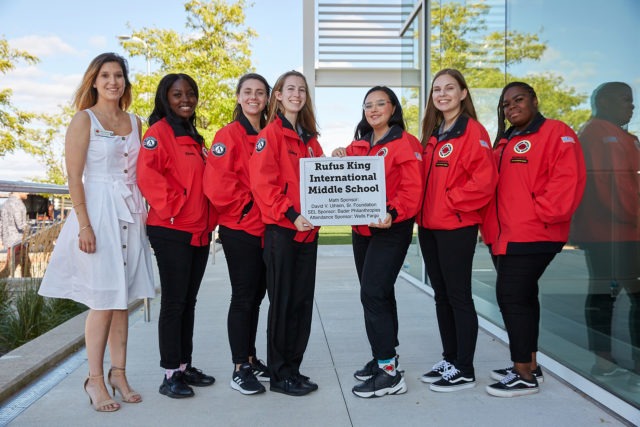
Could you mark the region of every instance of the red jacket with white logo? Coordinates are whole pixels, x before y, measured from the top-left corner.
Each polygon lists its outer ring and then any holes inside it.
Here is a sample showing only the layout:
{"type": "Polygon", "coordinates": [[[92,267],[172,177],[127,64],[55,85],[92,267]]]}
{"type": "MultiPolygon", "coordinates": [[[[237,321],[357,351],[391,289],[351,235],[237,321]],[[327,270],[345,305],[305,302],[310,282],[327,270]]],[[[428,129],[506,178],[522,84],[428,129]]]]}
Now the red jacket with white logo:
{"type": "Polygon", "coordinates": [[[543,253],[555,253],[561,250],[569,235],[571,218],[580,202],[585,186],[585,165],[582,150],[576,134],[563,122],[545,118],[539,113],[530,126],[524,131],[516,135],[511,127],[499,142],[494,152],[500,174],[495,196],[487,208],[482,230],[484,241],[489,244],[494,255],[543,253]]]}
{"type": "Polygon", "coordinates": [[[639,139],[612,122],[593,117],[583,128],[579,136],[585,156],[587,172],[587,181],[583,199],[574,216],[571,233],[571,241],[575,243],[635,241],[640,240],[640,223],[638,219],[640,212],[640,146],[639,139]]]}
{"type": "Polygon", "coordinates": [[[167,228],[191,234],[190,244],[194,246],[205,246],[209,244],[210,234],[216,226],[216,216],[215,211],[204,194],[202,184],[205,162],[202,146],[178,126],[172,127],[164,117],[151,126],[145,133],[137,164],[137,174],[139,188],[150,206],[147,225],[167,228]]]}
{"type": "MultiPolygon", "coordinates": [[[[300,190],[300,173],[299,158],[322,157],[323,153],[315,135],[305,134],[301,137],[284,117],[280,114],[259,133],[254,153],[249,162],[251,189],[265,224],[273,224],[290,229],[297,230],[293,223],[301,211],[300,190]]],[[[313,230],[296,233],[294,240],[300,242],[314,242],[319,229],[317,225],[313,230]]]]}
{"type": "Polygon", "coordinates": [[[490,140],[487,132],[481,124],[472,118],[462,115],[450,130],[439,137],[435,134],[430,137],[424,151],[423,158],[425,184],[422,188],[422,203],[416,222],[422,227],[430,229],[447,230],[457,229],[482,223],[481,210],[487,205],[493,196],[498,179],[498,175],[492,152],[490,140]]]}
{"type": "Polygon", "coordinates": [[[214,206],[219,215],[219,224],[235,230],[240,230],[252,235],[260,237],[264,235],[264,226],[258,206],[254,204],[253,196],[251,192],[249,174],[249,160],[254,150],[258,134],[253,128],[245,116],[241,115],[238,119],[219,130],[215,136],[207,160],[204,176],[204,190],[205,194],[214,206]]]}
{"type": "MultiPolygon", "coordinates": [[[[417,213],[419,205],[418,195],[420,190],[422,178],[421,165],[421,146],[417,138],[405,131],[400,126],[392,126],[387,135],[371,147],[371,133],[365,135],[362,139],[353,141],[346,149],[346,155],[351,156],[383,156],[385,165],[386,195],[387,212],[391,214],[394,223],[400,222],[414,218],[417,213]]],[[[353,230],[360,235],[368,236],[372,234],[368,225],[353,226],[353,230]]]]}

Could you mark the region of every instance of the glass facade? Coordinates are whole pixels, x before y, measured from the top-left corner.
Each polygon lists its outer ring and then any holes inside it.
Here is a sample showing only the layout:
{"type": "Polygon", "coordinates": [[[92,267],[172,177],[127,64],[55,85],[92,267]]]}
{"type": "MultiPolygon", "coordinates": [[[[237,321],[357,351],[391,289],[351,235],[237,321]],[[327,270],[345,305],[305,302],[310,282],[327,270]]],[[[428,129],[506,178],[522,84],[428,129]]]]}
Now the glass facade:
{"type": "MultiPolygon", "coordinates": [[[[640,146],[637,136],[640,131],[640,114],[633,109],[633,100],[640,88],[640,56],[633,53],[640,43],[640,3],[636,0],[616,0],[605,4],[600,0],[587,0],[577,3],[571,0],[483,0],[465,1],[434,0],[430,2],[405,1],[414,4],[422,3],[423,11],[411,25],[424,57],[415,59],[417,66],[425,68],[424,86],[416,93],[406,89],[406,99],[421,100],[417,117],[421,117],[432,74],[444,67],[458,68],[465,75],[481,121],[493,139],[497,130],[496,108],[501,89],[506,83],[517,80],[526,81],[537,90],[541,114],[566,122],[577,132],[583,147],[587,169],[587,189],[573,221],[570,240],[552,262],[541,279],[539,294],[541,309],[539,345],[540,351],[636,408],[640,408],[640,146]],[[429,25],[421,25],[418,19],[424,19],[429,25]]],[[[504,327],[495,296],[495,272],[486,246],[479,242],[476,251],[473,275],[474,300],[479,315],[500,327],[504,327]]],[[[409,251],[404,271],[427,283],[421,264],[419,247],[415,243],[409,251]]]]}

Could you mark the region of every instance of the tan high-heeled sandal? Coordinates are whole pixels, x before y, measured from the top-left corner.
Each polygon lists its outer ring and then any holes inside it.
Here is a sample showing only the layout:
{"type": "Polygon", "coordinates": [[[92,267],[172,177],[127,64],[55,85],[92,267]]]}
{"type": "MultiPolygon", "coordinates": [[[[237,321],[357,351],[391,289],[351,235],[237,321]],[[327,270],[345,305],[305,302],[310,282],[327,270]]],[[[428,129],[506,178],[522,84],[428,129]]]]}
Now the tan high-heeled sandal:
{"type": "Polygon", "coordinates": [[[103,375],[93,375],[93,376],[89,374],[84,383],[84,389],[85,393],[89,396],[90,403],[96,411],[101,412],[114,412],[120,409],[120,405],[112,399],[108,399],[100,402],[93,403],[93,399],[90,394],[87,390],[87,386],[90,380],[99,378],[103,380],[103,375]]]}
{"type": "Polygon", "coordinates": [[[125,368],[115,367],[111,367],[108,373],[108,382],[112,389],[113,395],[115,398],[116,392],[115,394],[116,389],[120,392],[123,402],[130,403],[138,403],[142,402],[142,398],[140,394],[131,389],[126,393],[119,387],[113,384],[111,380],[112,374],[114,378],[115,377],[123,377],[125,382],[128,384],[126,377],[126,372],[125,368]],[[115,374],[120,372],[122,374],[115,374]]]}

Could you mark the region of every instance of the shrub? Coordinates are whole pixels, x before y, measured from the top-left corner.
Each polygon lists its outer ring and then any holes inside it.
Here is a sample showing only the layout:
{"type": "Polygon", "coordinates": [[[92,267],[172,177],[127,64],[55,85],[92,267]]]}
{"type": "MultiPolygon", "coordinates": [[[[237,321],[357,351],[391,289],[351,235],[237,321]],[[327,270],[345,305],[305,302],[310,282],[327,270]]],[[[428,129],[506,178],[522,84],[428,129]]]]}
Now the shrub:
{"type": "Polygon", "coordinates": [[[11,291],[7,281],[0,282],[0,355],[22,345],[55,327],[85,310],[86,307],[73,301],[65,300],[44,298],[37,293],[40,281],[39,279],[33,279],[19,290],[11,291]]]}

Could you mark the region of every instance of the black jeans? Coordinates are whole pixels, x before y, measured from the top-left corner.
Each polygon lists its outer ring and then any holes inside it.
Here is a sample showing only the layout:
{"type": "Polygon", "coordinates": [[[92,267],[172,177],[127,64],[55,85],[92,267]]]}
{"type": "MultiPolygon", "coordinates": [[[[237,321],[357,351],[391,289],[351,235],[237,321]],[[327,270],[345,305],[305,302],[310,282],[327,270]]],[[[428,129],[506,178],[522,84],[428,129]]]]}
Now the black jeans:
{"type": "Polygon", "coordinates": [[[270,301],[267,332],[268,342],[268,365],[270,369],[272,382],[283,380],[300,374],[299,369],[309,340],[312,319],[317,255],[317,240],[307,243],[294,242],[295,231],[275,225],[267,225],[265,235],[264,259],[267,271],[267,290],[270,301]]]}
{"type": "Polygon", "coordinates": [[[538,350],[538,342],[540,315],[540,307],[538,297],[539,288],[538,281],[551,261],[555,257],[555,253],[538,253],[536,254],[508,255],[499,255],[494,258],[497,271],[496,295],[508,335],[511,360],[515,363],[531,363],[531,354],[538,350]]]}
{"type": "Polygon", "coordinates": [[[263,258],[263,251],[261,238],[239,230],[234,230],[220,225],[219,234],[226,259],[230,278],[232,294],[227,319],[228,334],[233,363],[240,364],[248,362],[250,357],[256,357],[255,343],[259,317],[260,306],[266,292],[266,270],[263,258]]]}
{"type": "Polygon", "coordinates": [[[419,227],[419,240],[427,272],[434,294],[438,324],[443,350],[443,358],[452,364],[464,374],[474,375],[474,367],[473,363],[478,333],[478,321],[472,294],[471,278],[472,274],[472,265],[478,234],[478,226],[475,225],[451,230],[433,230],[419,227]]]}
{"type": "Polygon", "coordinates": [[[372,352],[373,358],[380,360],[393,359],[396,355],[396,348],[399,344],[398,337],[398,319],[395,295],[395,282],[402,266],[409,246],[411,242],[414,219],[395,223],[388,229],[372,229],[372,236],[363,236],[352,232],[352,243],[356,269],[360,283],[360,297],[364,312],[365,327],[372,352]]]}
{"type": "Polygon", "coordinates": [[[154,251],[158,266],[161,285],[161,306],[159,316],[158,325],[160,356],[160,366],[166,369],[177,369],[183,363],[191,363],[193,344],[193,337],[195,310],[198,291],[205,271],[209,253],[209,245],[200,247],[192,246],[190,244],[150,235],[149,239],[154,251]]]}

